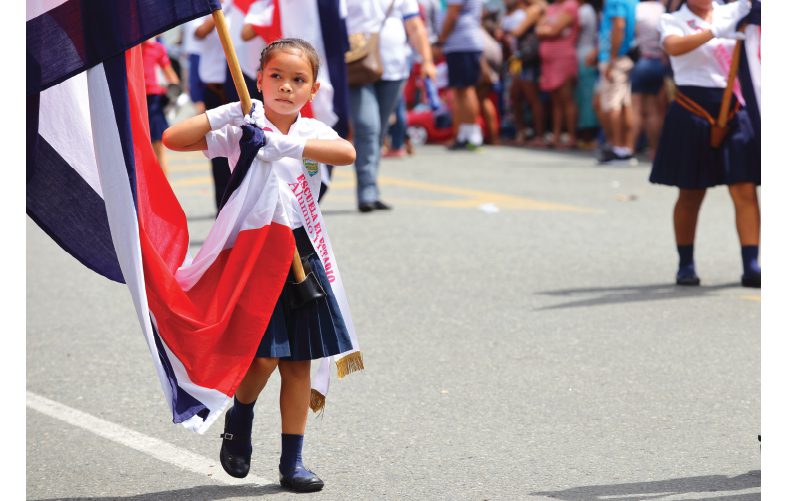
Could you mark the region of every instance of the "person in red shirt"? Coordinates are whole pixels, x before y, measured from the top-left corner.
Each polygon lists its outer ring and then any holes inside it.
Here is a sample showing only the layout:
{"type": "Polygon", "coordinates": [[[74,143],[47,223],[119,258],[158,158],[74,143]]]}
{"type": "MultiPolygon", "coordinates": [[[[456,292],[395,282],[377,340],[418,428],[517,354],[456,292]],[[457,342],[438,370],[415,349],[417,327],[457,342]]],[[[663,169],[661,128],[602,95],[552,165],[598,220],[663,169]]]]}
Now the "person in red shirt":
{"type": "Polygon", "coordinates": [[[150,134],[152,145],[162,170],[166,173],[166,166],[161,138],[168,125],[164,112],[164,108],[168,102],[167,90],[159,81],[157,74],[157,68],[162,69],[168,83],[173,84],[179,84],[180,80],[171,65],[166,49],[162,43],[153,38],[142,43],[142,51],[144,71],[145,87],[147,98],[150,134]]]}

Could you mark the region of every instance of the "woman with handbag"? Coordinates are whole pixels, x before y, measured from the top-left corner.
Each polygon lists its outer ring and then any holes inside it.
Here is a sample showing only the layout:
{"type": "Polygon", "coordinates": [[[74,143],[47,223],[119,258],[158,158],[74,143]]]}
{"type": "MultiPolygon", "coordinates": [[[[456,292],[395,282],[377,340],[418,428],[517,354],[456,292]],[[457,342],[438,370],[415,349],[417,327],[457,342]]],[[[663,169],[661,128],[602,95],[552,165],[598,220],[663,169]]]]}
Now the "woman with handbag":
{"type": "Polygon", "coordinates": [[[387,210],[392,208],[380,199],[377,178],[378,167],[381,157],[381,148],[387,131],[389,118],[394,110],[405,81],[409,75],[407,41],[411,43],[422,57],[421,76],[435,78],[436,71],[425,26],[420,18],[417,0],[347,0],[347,29],[349,34],[351,50],[345,57],[348,64],[349,102],[353,131],[353,141],[357,154],[355,165],[357,181],[357,198],[358,210],[365,213],[377,210],[387,210]]]}
{"type": "Polygon", "coordinates": [[[677,285],[699,285],[700,281],[695,270],[693,248],[699,210],[707,188],[718,185],[727,185],[734,205],[744,271],[740,281],[743,286],[760,288],[761,271],[758,262],[760,230],[760,213],[756,187],[760,182],[760,141],[744,108],[735,96],[725,108],[725,94],[731,95],[734,81],[730,67],[735,57],[734,48],[738,23],[750,11],[750,0],[741,0],[725,5],[719,5],[710,0],[688,0],[678,11],[661,16],[660,31],[663,48],[670,58],[678,93],[667,112],[650,178],[650,182],[679,187],[679,194],[674,209],[673,217],[679,264],[676,280],[677,285]],[[728,126],[724,139],[715,137],[719,115],[727,118],[728,126]]]}

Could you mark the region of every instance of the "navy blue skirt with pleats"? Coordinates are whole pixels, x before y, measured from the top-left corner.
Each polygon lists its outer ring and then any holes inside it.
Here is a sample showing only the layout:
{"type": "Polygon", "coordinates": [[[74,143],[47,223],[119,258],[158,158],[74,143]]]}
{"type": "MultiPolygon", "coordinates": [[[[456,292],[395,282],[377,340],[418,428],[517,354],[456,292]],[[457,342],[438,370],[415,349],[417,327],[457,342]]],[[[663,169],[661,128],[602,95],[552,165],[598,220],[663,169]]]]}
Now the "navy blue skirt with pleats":
{"type": "MultiPolygon", "coordinates": [[[[717,149],[710,147],[710,125],[708,121],[690,112],[674,101],[668,109],[650,176],[650,182],[688,189],[702,189],[714,186],[746,182],[761,185],[760,138],[756,134],[746,111],[743,107],[730,122],[730,130],[722,145],[717,149]]],[[[724,89],[693,86],[678,86],[678,90],[700,105],[715,119],[719,113],[724,89]]]]}
{"type": "Polygon", "coordinates": [[[303,261],[308,264],[326,293],[325,297],[296,308],[291,307],[291,284],[293,280],[290,268],[285,287],[277,301],[268,326],[257,350],[256,357],[278,358],[295,361],[319,359],[353,350],[352,344],[340,309],[329,282],[322,262],[314,250],[303,227],[293,230],[298,251],[303,261]]]}

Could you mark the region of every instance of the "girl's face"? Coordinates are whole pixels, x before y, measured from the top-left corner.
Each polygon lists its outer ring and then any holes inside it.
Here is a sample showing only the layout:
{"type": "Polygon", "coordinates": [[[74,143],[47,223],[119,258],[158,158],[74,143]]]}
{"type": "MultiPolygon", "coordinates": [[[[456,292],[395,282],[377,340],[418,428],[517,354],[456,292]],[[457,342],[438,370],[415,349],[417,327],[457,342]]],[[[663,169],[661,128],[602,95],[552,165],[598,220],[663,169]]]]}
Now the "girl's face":
{"type": "Polygon", "coordinates": [[[305,104],[315,96],[320,86],[320,82],[314,82],[311,64],[307,58],[298,51],[277,51],[265,64],[256,76],[264,98],[264,107],[282,115],[296,115],[305,104]]]}
{"type": "Polygon", "coordinates": [[[713,0],[687,0],[688,7],[695,9],[704,10],[712,8],[713,0]]]}

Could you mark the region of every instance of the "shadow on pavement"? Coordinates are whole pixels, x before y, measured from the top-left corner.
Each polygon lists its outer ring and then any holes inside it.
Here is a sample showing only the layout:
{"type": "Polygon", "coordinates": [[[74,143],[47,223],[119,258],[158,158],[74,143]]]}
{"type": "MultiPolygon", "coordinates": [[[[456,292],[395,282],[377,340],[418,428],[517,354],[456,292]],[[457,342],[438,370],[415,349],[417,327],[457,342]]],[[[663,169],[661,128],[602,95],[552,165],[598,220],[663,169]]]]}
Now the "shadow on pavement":
{"type": "Polygon", "coordinates": [[[699,297],[706,296],[721,290],[741,287],[738,282],[709,286],[679,286],[672,284],[656,284],[633,286],[595,287],[538,292],[539,295],[544,295],[564,297],[575,296],[584,296],[583,298],[554,305],[538,308],[539,311],[565,308],[598,306],[621,303],[650,301],[674,299],[684,299],[688,297],[699,297]],[[586,299],[587,294],[593,296],[586,299]]]}
{"type": "Polygon", "coordinates": [[[693,497],[686,499],[696,499],[726,501],[745,501],[762,499],[760,493],[746,493],[736,494],[734,491],[760,487],[761,470],[753,470],[747,473],[733,477],[721,475],[716,475],[671,479],[667,480],[609,485],[599,485],[576,487],[560,491],[536,492],[529,494],[533,496],[544,496],[565,501],[623,501],[653,499],[657,499],[668,496],[675,499],[682,494],[703,493],[703,498],[693,497]],[[716,492],[721,494],[715,497],[716,492]]]}
{"type": "Polygon", "coordinates": [[[248,485],[224,486],[207,485],[175,490],[139,494],[131,496],[107,497],[84,497],[64,498],[42,499],[37,501],[95,501],[162,501],[166,500],[175,501],[209,501],[245,497],[257,497],[289,492],[277,484],[262,485],[250,484],[248,485]]]}

